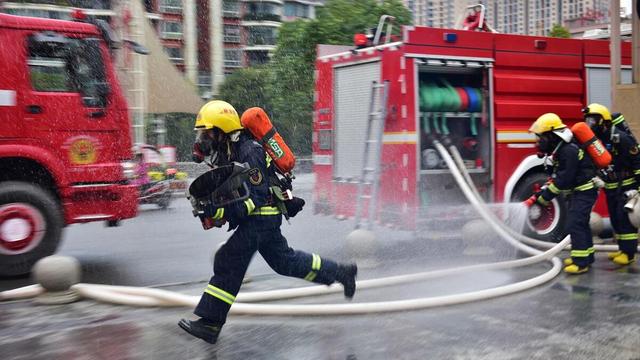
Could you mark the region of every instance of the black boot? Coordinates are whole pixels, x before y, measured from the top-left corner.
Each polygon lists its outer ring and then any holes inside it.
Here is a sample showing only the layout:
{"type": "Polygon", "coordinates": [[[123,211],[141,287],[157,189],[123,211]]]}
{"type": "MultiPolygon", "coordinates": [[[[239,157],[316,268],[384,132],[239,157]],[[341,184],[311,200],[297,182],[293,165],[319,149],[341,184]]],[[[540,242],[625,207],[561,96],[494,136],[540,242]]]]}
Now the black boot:
{"type": "Polygon", "coordinates": [[[336,276],[336,281],[342,283],[344,290],[344,294],[346,298],[350,299],[354,296],[356,289],[356,284],[357,266],[354,262],[353,264],[338,265],[336,276]]]}
{"type": "Polygon", "coordinates": [[[189,320],[181,319],[178,324],[181,328],[190,334],[207,342],[211,344],[215,344],[219,335],[222,326],[205,320],[201,318],[195,321],[189,320]]]}

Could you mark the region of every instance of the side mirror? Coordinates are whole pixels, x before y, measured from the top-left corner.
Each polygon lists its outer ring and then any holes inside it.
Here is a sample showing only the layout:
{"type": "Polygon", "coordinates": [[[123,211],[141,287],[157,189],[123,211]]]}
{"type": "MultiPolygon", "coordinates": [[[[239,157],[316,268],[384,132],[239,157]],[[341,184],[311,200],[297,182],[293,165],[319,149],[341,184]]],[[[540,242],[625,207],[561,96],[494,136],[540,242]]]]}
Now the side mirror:
{"type": "Polygon", "coordinates": [[[134,41],[125,38],[124,42],[127,46],[131,48],[135,53],[143,55],[147,55],[151,53],[150,52],[147,48],[140,44],[134,41]]]}

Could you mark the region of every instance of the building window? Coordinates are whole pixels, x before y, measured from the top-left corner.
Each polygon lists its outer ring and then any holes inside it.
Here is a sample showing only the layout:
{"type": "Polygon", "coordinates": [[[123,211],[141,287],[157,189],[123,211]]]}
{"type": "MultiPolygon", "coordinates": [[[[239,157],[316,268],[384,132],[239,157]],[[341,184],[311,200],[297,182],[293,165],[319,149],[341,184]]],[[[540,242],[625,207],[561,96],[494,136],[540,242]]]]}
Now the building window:
{"type": "Polygon", "coordinates": [[[183,60],[182,49],[178,47],[164,47],[164,51],[168,56],[171,61],[175,63],[183,63],[183,60]]]}
{"type": "Polygon", "coordinates": [[[302,4],[296,3],[285,3],[284,8],[284,15],[288,17],[308,18],[310,17],[309,12],[309,5],[302,4]]]}
{"type": "Polygon", "coordinates": [[[181,14],[182,12],[182,0],[160,0],[160,7],[159,5],[160,12],[181,14]]]}
{"type": "Polygon", "coordinates": [[[224,66],[227,67],[241,67],[242,65],[242,50],[240,49],[225,49],[224,52],[224,66]]]}
{"type": "Polygon", "coordinates": [[[224,25],[224,42],[233,43],[240,43],[240,28],[239,26],[231,25],[224,25]]]}
{"type": "Polygon", "coordinates": [[[233,18],[239,18],[240,16],[240,3],[236,1],[224,1],[223,4],[223,15],[224,17],[233,18]]]}
{"type": "Polygon", "coordinates": [[[167,39],[182,39],[182,24],[178,22],[172,21],[163,21],[161,24],[161,34],[162,38],[167,39]]]}
{"type": "Polygon", "coordinates": [[[260,45],[275,45],[277,36],[277,29],[270,27],[259,26],[249,27],[247,45],[251,46],[260,45]]]}

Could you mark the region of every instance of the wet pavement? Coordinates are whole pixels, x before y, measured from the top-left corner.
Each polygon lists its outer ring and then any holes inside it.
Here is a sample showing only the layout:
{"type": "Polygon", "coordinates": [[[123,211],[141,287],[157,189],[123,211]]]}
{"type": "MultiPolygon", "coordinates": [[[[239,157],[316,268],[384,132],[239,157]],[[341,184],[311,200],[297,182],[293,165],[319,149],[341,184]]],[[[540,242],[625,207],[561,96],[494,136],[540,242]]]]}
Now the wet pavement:
{"type": "MultiPolygon", "coordinates": [[[[27,301],[0,304],[0,351],[5,359],[349,359],[640,359],[640,284],[638,274],[624,270],[617,271],[600,256],[593,272],[579,277],[560,276],[550,284],[514,295],[469,304],[400,313],[325,317],[276,317],[230,316],[217,345],[211,346],[182,332],[175,324],[179,318],[192,316],[189,309],[144,309],[107,305],[86,301],[60,306],[39,306],[27,301]]],[[[414,296],[433,296],[432,283],[423,283],[417,290],[415,285],[398,286],[391,289],[365,290],[356,295],[355,301],[368,301],[402,297],[388,294],[399,291],[414,296]]],[[[245,291],[302,285],[296,280],[264,276],[246,285],[245,291]]],[[[537,274],[547,268],[541,265],[503,274],[498,282],[511,281],[518,278],[537,274]]],[[[338,294],[317,299],[293,300],[288,303],[322,302],[327,303],[344,303],[338,294]]],[[[172,290],[195,294],[200,285],[168,287],[172,290]]],[[[464,282],[464,278],[450,278],[451,283],[464,282]]],[[[441,292],[444,288],[442,284],[434,286],[441,292]]]]}
{"type": "MultiPolygon", "coordinates": [[[[348,359],[613,359],[640,360],[640,276],[637,265],[620,270],[609,263],[604,254],[599,254],[591,273],[570,277],[560,275],[548,284],[518,294],[467,304],[400,313],[318,317],[230,316],[216,345],[212,346],[183,332],[176,324],[181,317],[194,317],[188,308],[137,308],[107,305],[87,300],[68,305],[52,306],[35,305],[31,300],[0,303],[0,359],[348,359]]],[[[157,287],[199,296],[211,272],[211,254],[229,234],[223,231],[203,231],[191,216],[186,201],[177,200],[167,212],[144,207],[139,217],[115,229],[106,229],[100,224],[71,226],[59,254],[75,256],[82,262],[84,282],[157,287]]],[[[370,267],[360,267],[360,279],[369,279],[515,258],[519,254],[497,239],[474,239],[474,244],[462,240],[457,231],[443,231],[419,235],[386,231],[379,233],[380,244],[370,267]]],[[[354,302],[397,300],[444,295],[508,284],[541,274],[549,268],[545,263],[514,270],[476,272],[418,283],[357,292],[354,302]]],[[[343,260],[350,258],[344,239],[353,224],[314,215],[307,209],[282,229],[292,246],[343,260]]],[[[250,281],[241,289],[246,292],[308,285],[305,281],[277,276],[258,255],[249,269],[250,281]]],[[[317,303],[346,303],[339,294],[278,302],[290,304],[317,303]]],[[[0,280],[0,290],[29,284],[31,279],[0,280]]],[[[310,180],[303,178],[301,192],[308,197],[310,180]]]]}

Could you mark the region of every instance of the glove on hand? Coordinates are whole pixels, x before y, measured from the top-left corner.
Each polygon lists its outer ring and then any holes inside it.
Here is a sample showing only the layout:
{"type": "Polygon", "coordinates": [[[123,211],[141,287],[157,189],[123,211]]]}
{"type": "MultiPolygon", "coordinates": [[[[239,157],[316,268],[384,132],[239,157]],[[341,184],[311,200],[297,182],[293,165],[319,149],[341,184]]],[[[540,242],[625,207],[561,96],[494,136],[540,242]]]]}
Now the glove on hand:
{"type": "Polygon", "coordinates": [[[302,198],[294,197],[290,200],[283,201],[287,210],[287,214],[289,217],[293,217],[299,212],[300,212],[305,204],[305,202],[302,198]]]}

